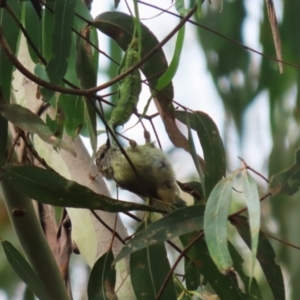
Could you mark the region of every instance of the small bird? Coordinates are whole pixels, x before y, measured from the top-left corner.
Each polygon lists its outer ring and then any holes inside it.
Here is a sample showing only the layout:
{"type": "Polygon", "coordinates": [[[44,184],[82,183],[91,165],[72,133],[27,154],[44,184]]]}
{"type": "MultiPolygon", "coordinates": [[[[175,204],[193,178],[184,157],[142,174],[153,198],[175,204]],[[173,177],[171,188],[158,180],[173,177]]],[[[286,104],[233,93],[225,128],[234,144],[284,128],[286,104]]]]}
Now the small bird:
{"type": "Polygon", "coordinates": [[[176,183],[175,176],[173,169],[165,154],[160,149],[155,148],[154,144],[150,142],[150,136],[148,132],[145,132],[145,137],[146,143],[143,145],[137,145],[135,141],[130,141],[130,146],[124,149],[132,164],[129,163],[127,159],[118,147],[105,144],[100,147],[96,154],[96,164],[99,172],[106,178],[110,180],[113,179],[121,188],[142,196],[160,200],[169,204],[182,201],[179,197],[179,189],[176,183]]]}

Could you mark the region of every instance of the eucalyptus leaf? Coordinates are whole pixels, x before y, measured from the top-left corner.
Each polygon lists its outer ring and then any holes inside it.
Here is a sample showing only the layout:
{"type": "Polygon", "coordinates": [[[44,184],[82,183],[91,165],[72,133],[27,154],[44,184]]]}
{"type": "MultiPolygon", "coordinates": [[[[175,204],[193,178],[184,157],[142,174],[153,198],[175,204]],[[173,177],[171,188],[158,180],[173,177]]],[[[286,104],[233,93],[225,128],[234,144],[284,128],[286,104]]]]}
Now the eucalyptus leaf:
{"type": "MultiPolygon", "coordinates": [[[[164,243],[159,243],[139,250],[131,254],[130,259],[130,274],[133,287],[137,299],[146,300],[150,300],[155,299],[159,291],[164,284],[165,278],[170,271],[170,264],[167,255],[166,249],[164,243]]],[[[173,278],[171,277],[166,284],[160,299],[165,300],[177,300],[173,278]]],[[[146,230],[145,223],[143,223],[139,226],[139,230],[146,230]]]]}
{"type": "MultiPolygon", "coordinates": [[[[258,246],[257,253],[257,259],[259,262],[269,284],[273,294],[274,299],[286,299],[285,294],[285,289],[282,271],[281,270],[276,261],[276,254],[271,244],[268,240],[264,233],[260,231],[259,236],[258,246]]],[[[238,231],[240,235],[250,249],[251,245],[251,237],[248,224],[246,218],[242,216],[238,216],[231,220],[232,225],[234,225],[238,231]]]]}
{"type": "Polygon", "coordinates": [[[115,294],[116,271],[114,266],[112,264],[114,258],[113,254],[111,250],[102,255],[96,262],[93,267],[89,278],[87,291],[89,300],[101,300],[112,299],[115,294]]]}
{"type": "Polygon", "coordinates": [[[296,152],[296,159],[294,165],[291,167],[286,171],[282,172],[279,174],[272,177],[270,185],[270,192],[274,195],[281,193],[283,194],[292,195],[299,191],[300,183],[300,150],[299,148],[296,152]]]}
{"type": "Polygon", "coordinates": [[[251,238],[251,248],[252,258],[251,271],[250,276],[253,277],[254,275],[256,258],[258,243],[260,227],[260,219],[261,215],[260,210],[260,201],[259,197],[257,184],[253,178],[245,168],[242,174],[243,193],[248,210],[249,214],[249,218],[251,238]]]}
{"type": "Polygon", "coordinates": [[[203,224],[204,206],[200,205],[194,205],[196,206],[185,207],[177,210],[154,222],[144,229],[140,231],[123,247],[121,251],[115,259],[115,263],[121,259],[136,251],[145,247],[157,244],[174,238],[184,234],[188,232],[195,231],[203,229],[203,224]]]}
{"type": "Polygon", "coordinates": [[[44,122],[40,117],[33,113],[28,109],[17,104],[2,104],[0,107],[0,113],[8,120],[16,126],[24,130],[24,131],[37,134],[41,139],[47,143],[52,145],[52,146],[61,148],[72,153],[75,157],[76,155],[75,149],[56,136],[54,134],[44,122]]]}
{"type": "Polygon", "coordinates": [[[198,137],[202,147],[205,161],[205,168],[204,173],[205,177],[204,184],[205,184],[206,200],[209,196],[209,195],[216,184],[225,176],[226,168],[225,152],[222,140],[220,134],[216,125],[209,115],[205,113],[200,111],[196,111],[192,113],[183,111],[176,111],[175,116],[178,120],[190,127],[197,132],[198,137]]]}
{"type": "Polygon", "coordinates": [[[28,197],[36,200],[42,203],[50,204],[55,206],[93,209],[97,210],[97,209],[109,212],[122,212],[136,210],[158,212],[164,212],[164,211],[145,205],[116,200],[111,198],[94,192],[86,187],[79,184],[73,181],[66,179],[57,173],[31,165],[25,164],[6,164],[1,171],[3,177],[20,192],[28,197]]]}
{"type": "Polygon", "coordinates": [[[229,251],[228,247],[227,236],[227,223],[232,194],[233,180],[236,174],[234,174],[220,181],[212,191],[209,197],[206,207],[204,218],[204,230],[207,244],[211,257],[220,271],[225,274],[229,271],[233,264],[229,251]]]}
{"type": "MultiPolygon", "coordinates": [[[[26,0],[24,4],[25,6],[25,27],[27,34],[39,53],[41,54],[42,52],[42,23],[40,17],[37,13],[35,8],[32,4],[32,2],[27,1],[26,0]]],[[[39,59],[39,57],[35,50],[30,44],[28,39],[26,39],[27,44],[30,56],[33,62],[37,62],[39,59]]],[[[41,5],[39,1],[37,1],[37,5],[41,5]]]]}
{"type": "Polygon", "coordinates": [[[38,298],[42,300],[50,300],[48,297],[43,283],[35,272],[27,261],[11,243],[7,241],[2,241],[2,246],[7,259],[10,264],[17,274],[38,298]]]}
{"type": "Polygon", "coordinates": [[[59,1],[55,1],[54,8],[54,16],[52,32],[51,37],[52,41],[51,42],[51,57],[47,65],[46,70],[50,80],[50,82],[58,86],[66,72],[68,66],[67,61],[70,54],[71,44],[71,37],[72,33],[71,28],[72,28],[75,9],[76,4],[76,0],[63,0],[59,1]]]}
{"type": "MultiPolygon", "coordinates": [[[[245,295],[240,289],[235,278],[223,274],[219,271],[211,257],[204,238],[203,237],[198,237],[199,233],[192,232],[182,236],[180,239],[185,247],[192,242],[194,242],[187,253],[188,258],[189,257],[191,264],[199,270],[201,274],[204,278],[204,282],[208,282],[210,286],[214,289],[215,293],[222,299],[233,299],[246,300],[245,295]]],[[[205,284],[203,284],[202,289],[204,288],[205,284]]]]}

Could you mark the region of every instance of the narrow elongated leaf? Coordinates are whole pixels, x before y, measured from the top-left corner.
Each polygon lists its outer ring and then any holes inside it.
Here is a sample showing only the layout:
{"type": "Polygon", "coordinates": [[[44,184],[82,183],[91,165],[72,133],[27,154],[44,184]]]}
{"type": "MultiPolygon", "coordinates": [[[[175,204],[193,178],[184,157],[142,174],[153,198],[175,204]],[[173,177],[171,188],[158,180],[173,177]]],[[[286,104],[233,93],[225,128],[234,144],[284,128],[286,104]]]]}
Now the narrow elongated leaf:
{"type": "MultiPolygon", "coordinates": [[[[85,136],[90,138],[90,142],[93,150],[96,150],[96,113],[90,102],[96,103],[92,96],[88,99],[83,96],[79,97],[75,95],[60,95],[60,98],[64,99],[62,108],[65,116],[65,131],[71,136],[75,136],[80,132],[82,135],[82,128],[85,128],[85,136]],[[88,124],[88,128],[84,127],[88,124]]],[[[70,55],[68,59],[68,68],[64,78],[80,87],[87,88],[93,87],[96,85],[98,64],[98,55],[93,54],[93,50],[90,45],[79,36],[74,34],[72,37],[72,45],[70,55]]],[[[95,45],[98,45],[98,40],[96,36],[96,29],[93,28],[89,30],[86,28],[86,24],[77,16],[74,20],[73,27],[82,34],[95,45]]],[[[79,5],[81,8],[80,15],[82,14],[88,19],[89,12],[87,11],[86,6],[82,7],[79,5]]]]}
{"type": "Polygon", "coordinates": [[[243,172],[242,180],[243,188],[243,192],[248,210],[249,214],[249,218],[251,237],[251,245],[252,259],[251,270],[250,277],[254,276],[256,257],[257,252],[258,242],[260,227],[260,202],[257,185],[255,181],[252,176],[248,173],[246,169],[243,172]]]}
{"type": "MultiPolygon", "coordinates": [[[[79,85],[84,89],[95,87],[97,83],[98,60],[98,56],[93,54],[93,49],[89,43],[80,36],[77,36],[76,41],[76,73],[78,77],[79,85]]],[[[92,97],[86,97],[82,99],[84,106],[83,111],[83,115],[86,127],[87,127],[91,145],[93,152],[96,152],[97,143],[96,126],[96,112],[92,105],[96,100],[92,97]]],[[[85,25],[80,29],[82,35],[89,41],[98,47],[98,41],[97,37],[95,33],[96,29],[91,29],[85,25]]]]}
{"type": "MultiPolygon", "coordinates": [[[[86,24],[86,20],[90,21],[91,23],[93,20],[93,18],[90,11],[89,11],[88,7],[85,3],[80,0],[77,0],[75,9],[76,17],[73,19],[76,21],[73,23],[79,25],[79,28],[82,28],[83,24],[86,24]],[[84,20],[82,19],[86,19],[84,20]]],[[[75,28],[78,29],[78,27],[75,28]]]]}
{"type": "MultiPolygon", "coordinates": [[[[186,114],[186,121],[188,133],[189,149],[198,173],[200,180],[202,183],[206,181],[205,180],[202,168],[201,167],[197,153],[195,147],[191,130],[190,125],[189,116],[190,115],[186,114]]],[[[206,195],[205,190],[205,185],[201,185],[202,191],[203,194],[206,195]]]]}
{"type": "MultiPolygon", "coordinates": [[[[39,63],[38,62],[35,66],[34,71],[37,76],[45,81],[50,82],[49,76],[48,75],[45,69],[44,65],[43,65],[39,63]]],[[[43,99],[44,101],[47,99],[43,99]]],[[[50,97],[49,100],[51,99],[50,97]]]]}
{"type": "MultiPolygon", "coordinates": [[[[46,29],[50,33],[51,31],[51,40],[48,36],[47,41],[46,41],[51,50],[49,54],[50,58],[47,65],[45,69],[47,73],[51,83],[55,85],[60,85],[63,78],[67,70],[68,64],[67,60],[70,54],[71,44],[72,46],[71,37],[72,33],[71,29],[73,24],[74,15],[76,3],[76,0],[63,0],[61,1],[54,1],[54,13],[52,15],[48,15],[48,18],[51,23],[52,27],[50,29],[48,24],[44,23],[46,29]]],[[[54,94],[54,91],[41,87],[40,90],[44,100],[46,101],[50,101],[54,94]]]]}
{"type": "Polygon", "coordinates": [[[169,240],[184,234],[188,232],[195,231],[203,229],[203,224],[204,206],[200,205],[196,205],[194,206],[181,208],[169,214],[155,222],[151,224],[145,229],[140,231],[123,247],[121,251],[116,258],[115,261],[116,262],[130,254],[142,248],[169,240]]]}
{"type": "Polygon", "coordinates": [[[51,40],[52,48],[51,46],[52,55],[50,60],[47,65],[46,70],[50,79],[51,83],[58,85],[61,81],[66,72],[68,64],[67,65],[67,60],[70,54],[72,28],[74,15],[75,10],[76,0],[62,0],[60,1],[55,1],[54,8],[54,13],[53,28],[51,37],[52,41],[51,40]]]}
{"type": "Polygon", "coordinates": [[[197,10],[197,17],[200,18],[202,14],[202,0],[197,0],[197,7],[198,5],[197,10]]]}
{"type": "MultiPolygon", "coordinates": [[[[96,86],[97,80],[97,70],[95,69],[95,65],[93,59],[93,52],[90,44],[80,36],[77,36],[76,43],[76,50],[77,54],[76,59],[76,71],[81,87],[86,88],[91,88],[96,86]]],[[[80,34],[88,40],[89,40],[90,36],[90,31],[89,27],[85,26],[81,30],[80,34]]]]}
{"type": "Polygon", "coordinates": [[[1,114],[0,117],[0,166],[1,166],[5,163],[6,157],[6,149],[8,133],[7,131],[8,129],[8,124],[7,119],[5,119],[1,114]]]}
{"type": "MultiPolygon", "coordinates": [[[[6,159],[7,149],[6,150],[7,145],[8,131],[8,122],[6,118],[4,118],[0,113],[0,167],[5,163],[6,159]]],[[[2,90],[0,88],[0,105],[5,103],[5,100],[3,96],[2,90]]]]}
{"type": "Polygon", "coordinates": [[[1,170],[2,176],[19,191],[27,196],[40,202],[50,204],[56,206],[80,208],[97,209],[110,212],[121,212],[133,210],[151,211],[164,212],[160,210],[146,205],[144,205],[123,201],[119,201],[106,196],[94,193],[92,190],[75,182],[64,178],[57,173],[31,165],[13,164],[7,164],[1,170]]]}
{"type": "MultiPolygon", "coordinates": [[[[1,34],[3,34],[13,53],[17,56],[19,35],[20,33],[20,28],[16,22],[13,19],[6,9],[1,8],[0,21],[1,26],[2,30],[1,34]]],[[[14,67],[10,60],[8,58],[5,52],[3,47],[0,47],[0,84],[3,95],[3,98],[7,101],[9,101],[11,92],[12,74],[14,67]]],[[[8,2],[10,7],[14,13],[16,18],[21,19],[21,17],[23,2],[16,0],[12,0],[8,2]]]]}
{"type": "Polygon", "coordinates": [[[94,265],[92,270],[90,274],[88,285],[88,300],[102,300],[113,299],[113,295],[115,294],[115,290],[116,272],[115,268],[112,264],[114,258],[113,254],[111,250],[101,256],[94,265]]]}
{"type": "MultiPolygon", "coordinates": [[[[25,6],[25,28],[28,35],[39,53],[42,54],[42,22],[40,18],[37,14],[35,9],[31,2],[27,1],[26,0],[24,4],[25,6]]],[[[26,39],[27,44],[30,56],[33,62],[37,62],[39,59],[39,57],[28,41],[28,39],[26,39]]],[[[39,1],[37,4],[41,5],[40,4],[39,1]]]]}
{"type": "Polygon", "coordinates": [[[2,246],[7,259],[10,264],[15,271],[18,275],[31,290],[39,299],[49,299],[45,290],[44,291],[44,286],[35,272],[26,260],[10,242],[6,241],[2,241],[2,246]]]}
{"type": "Polygon", "coordinates": [[[56,137],[53,133],[40,117],[33,113],[28,109],[17,104],[2,104],[0,107],[0,112],[5,118],[18,127],[28,132],[37,134],[42,140],[56,147],[62,148],[70,152],[76,157],[76,151],[68,144],[67,144],[62,140],[56,137]]]}
{"type": "MultiPolygon", "coordinates": [[[[274,5],[273,0],[265,0],[268,14],[268,16],[272,32],[273,39],[276,52],[276,56],[278,60],[282,60],[282,49],[280,35],[276,14],[276,13],[274,5]]],[[[282,62],[278,62],[280,74],[284,73],[283,72],[283,66],[282,62]]]]}
{"type": "Polygon", "coordinates": [[[289,195],[292,195],[298,192],[300,184],[300,150],[299,148],[296,152],[296,159],[295,164],[286,171],[283,172],[272,177],[270,185],[270,192],[274,195],[281,193],[289,195]]]}
{"type": "Polygon", "coordinates": [[[30,0],[32,4],[32,6],[33,6],[38,17],[41,18],[42,16],[42,4],[37,0],[30,0]]]}
{"type": "Polygon", "coordinates": [[[241,288],[246,294],[247,292],[248,298],[246,299],[258,299],[262,300],[262,296],[257,282],[255,278],[249,277],[246,275],[243,269],[243,264],[244,260],[238,252],[230,242],[228,244],[231,257],[232,257],[234,265],[234,271],[236,276],[239,276],[240,280],[244,283],[242,284],[240,283],[241,288]]]}
{"type": "MultiPolygon", "coordinates": [[[[84,106],[84,113],[85,125],[88,130],[88,135],[90,139],[91,147],[92,148],[94,153],[96,152],[97,148],[97,143],[96,124],[96,117],[95,110],[92,106],[88,98],[85,97],[84,106]]],[[[93,101],[95,100],[90,100],[93,101]]]]}
{"type": "Polygon", "coordinates": [[[185,7],[184,0],[176,0],[175,3],[175,7],[177,11],[180,15],[185,15],[188,10],[185,7]]]}
{"type": "Polygon", "coordinates": [[[64,128],[67,134],[73,138],[74,138],[79,134],[80,130],[82,127],[85,120],[84,119],[84,101],[82,97],[81,96],[62,94],[64,93],[60,94],[58,102],[58,106],[62,109],[64,117],[64,128]]]}
{"type": "Polygon", "coordinates": [[[184,38],[185,32],[185,26],[184,26],[178,31],[176,42],[174,54],[170,64],[168,68],[164,74],[158,79],[158,83],[156,89],[159,90],[163,89],[165,87],[171,82],[175,75],[177,71],[179,65],[181,53],[182,51],[184,38]]]}
{"type": "Polygon", "coordinates": [[[227,221],[231,200],[234,174],[220,181],[212,191],[209,197],[206,207],[204,218],[204,229],[207,245],[211,256],[216,265],[220,271],[225,273],[231,268],[233,263],[228,249],[227,234],[227,221]]]}
{"type": "MultiPolygon", "coordinates": [[[[132,285],[137,299],[148,300],[156,299],[158,293],[163,284],[166,277],[170,270],[170,264],[167,257],[167,253],[163,243],[159,243],[142,249],[131,254],[130,259],[130,272],[132,285]]],[[[169,300],[177,300],[173,278],[171,277],[167,283],[161,296],[160,299],[169,300]]],[[[139,226],[139,230],[145,230],[145,224],[143,223],[139,226]]]]}
{"type": "Polygon", "coordinates": [[[198,288],[201,284],[201,277],[200,279],[201,274],[198,267],[194,265],[191,261],[185,258],[184,262],[185,266],[185,281],[187,290],[194,291],[192,290],[197,290],[198,288]]]}
{"type": "MultiPolygon", "coordinates": [[[[183,46],[184,37],[185,33],[185,26],[182,26],[178,32],[176,41],[174,54],[172,58],[171,62],[168,68],[162,76],[158,79],[158,83],[156,89],[160,90],[166,86],[171,82],[175,75],[177,71],[183,46]]],[[[187,10],[185,9],[184,2],[183,0],[178,0],[176,1],[175,2],[175,6],[177,10],[180,14],[182,16],[184,16],[187,10]]]]}
{"type": "Polygon", "coordinates": [[[54,14],[53,14],[55,2],[49,1],[47,1],[47,5],[48,9],[44,9],[43,11],[42,24],[42,30],[43,37],[42,41],[43,51],[43,57],[46,59],[47,63],[50,59],[52,54],[52,35],[54,20],[54,14]]]}
{"type": "MultiPolygon", "coordinates": [[[[205,240],[202,238],[200,238],[195,241],[190,249],[187,254],[190,259],[192,264],[199,269],[200,273],[204,276],[204,280],[208,282],[217,294],[221,299],[233,299],[246,300],[245,296],[239,288],[237,283],[235,279],[231,276],[227,276],[221,273],[218,269],[213,261],[209,252],[205,240]]],[[[185,246],[195,239],[196,233],[191,233],[184,235],[180,238],[184,246],[185,246]]]]}
{"type": "MultiPolygon", "coordinates": [[[[273,294],[274,299],[285,299],[285,291],[283,277],[282,272],[280,268],[276,262],[276,255],[272,246],[265,235],[260,230],[259,237],[258,247],[257,254],[257,258],[259,262],[269,284],[273,294]]],[[[238,216],[231,220],[232,225],[234,225],[245,242],[250,249],[251,246],[251,238],[248,224],[246,217],[238,216]]]]}
{"type": "Polygon", "coordinates": [[[225,152],[222,140],[217,127],[213,120],[205,113],[200,111],[197,111],[193,113],[189,113],[182,111],[176,111],[175,116],[178,120],[187,125],[186,114],[188,114],[191,128],[196,131],[200,141],[203,150],[205,162],[205,168],[204,172],[205,178],[205,184],[206,198],[208,198],[211,191],[214,187],[225,175],[226,169],[225,156],[225,152]]]}

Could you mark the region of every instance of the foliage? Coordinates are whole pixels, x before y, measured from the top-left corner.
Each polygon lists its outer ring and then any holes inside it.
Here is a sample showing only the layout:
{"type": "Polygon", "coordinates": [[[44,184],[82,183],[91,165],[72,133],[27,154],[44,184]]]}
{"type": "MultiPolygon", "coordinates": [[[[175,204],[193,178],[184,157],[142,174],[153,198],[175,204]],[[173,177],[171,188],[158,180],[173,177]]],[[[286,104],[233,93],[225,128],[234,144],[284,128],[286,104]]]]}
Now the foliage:
{"type": "MultiPolygon", "coordinates": [[[[271,0],[260,9],[265,13],[259,29],[264,54],[243,45],[243,25],[249,13],[245,1],[224,1],[221,8],[210,2],[192,1],[187,8],[184,1],[175,1],[176,12],[163,11],[162,17],[169,14],[178,19],[177,25],[160,41],[139,15],[139,8],[146,4],[142,1],[133,1],[133,10],[125,13],[118,10],[123,1],[114,1],[115,10],[102,12],[95,19],[81,0],[46,1],[43,5],[38,1],[1,1],[0,28],[0,169],[1,188],[6,209],[0,216],[0,233],[5,259],[1,260],[0,277],[11,279],[0,281],[0,287],[10,296],[19,282],[7,268],[8,263],[27,286],[23,295],[34,295],[41,299],[69,299],[72,294],[69,272],[79,272],[70,264],[71,253],[80,253],[92,270],[86,281],[87,291],[79,291],[90,299],[213,299],[285,299],[289,296],[284,286],[283,266],[290,278],[298,278],[296,258],[289,255],[295,246],[282,240],[289,239],[295,244],[299,242],[297,218],[299,181],[299,129],[299,112],[298,38],[290,28],[297,28],[299,5],[282,3],[283,11],[279,25],[271,0]],[[121,201],[110,197],[102,180],[97,178],[90,157],[81,147],[80,136],[88,137],[94,155],[97,148],[97,135],[105,132],[111,143],[121,147],[125,138],[132,142],[130,135],[120,134],[120,126],[130,129],[128,121],[135,117],[141,130],[151,128],[160,144],[160,132],[153,120],[159,114],[167,135],[174,146],[188,151],[194,164],[187,167],[195,174],[192,182],[177,182],[181,189],[192,196],[194,203],[189,206],[174,204],[167,208],[121,201]],[[174,96],[174,78],[178,75],[185,48],[186,23],[193,25],[205,56],[208,70],[228,117],[234,125],[241,144],[249,138],[243,134],[247,125],[244,118],[249,108],[264,91],[268,91],[270,134],[273,144],[268,160],[269,180],[241,159],[241,166],[232,172],[230,145],[212,118],[207,113],[178,102],[174,96]],[[124,225],[118,217],[122,213],[140,223],[133,236],[127,236],[124,225]],[[170,64],[162,47],[177,35],[173,57],[170,64]],[[97,33],[107,38],[110,44],[110,53],[102,52],[97,33]],[[272,243],[270,221],[277,221],[276,244],[272,243]],[[140,94],[142,84],[149,89],[148,101],[142,101],[140,94]],[[109,76],[109,80],[97,85],[98,70],[109,76]],[[268,198],[272,213],[268,215],[261,202],[268,198]],[[150,116],[149,108],[153,101],[158,113],[150,116]],[[24,95],[20,94],[13,79],[19,80],[24,95]],[[142,219],[128,211],[145,211],[142,219]],[[104,68],[100,60],[109,58],[109,67],[104,68]],[[271,56],[275,43],[277,59],[271,56]],[[110,88],[110,94],[98,94],[110,88]],[[12,227],[20,244],[16,244],[12,227]],[[294,101],[286,102],[287,94],[294,101]],[[8,225],[8,215],[13,226],[8,225]],[[143,105],[142,114],[137,110],[143,105]],[[258,63],[258,55],[264,56],[258,63]]],[[[291,279],[289,292],[295,300],[300,294],[300,287],[291,279]]],[[[200,101],[206,101],[204,94],[200,101]]]]}

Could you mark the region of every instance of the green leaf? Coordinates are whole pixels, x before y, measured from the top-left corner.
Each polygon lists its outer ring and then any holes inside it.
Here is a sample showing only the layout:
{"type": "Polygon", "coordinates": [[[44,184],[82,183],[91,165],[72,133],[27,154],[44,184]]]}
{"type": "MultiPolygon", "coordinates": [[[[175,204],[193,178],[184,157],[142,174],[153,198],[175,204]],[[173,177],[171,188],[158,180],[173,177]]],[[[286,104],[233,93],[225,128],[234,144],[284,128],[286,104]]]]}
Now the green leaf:
{"type": "Polygon", "coordinates": [[[256,257],[257,252],[258,242],[260,227],[260,202],[257,185],[253,177],[247,172],[246,168],[243,172],[242,176],[243,192],[248,210],[251,236],[251,243],[252,261],[251,268],[250,277],[254,276],[256,257]]]}
{"type": "Polygon", "coordinates": [[[44,66],[42,64],[38,63],[35,66],[34,70],[35,74],[36,75],[40,78],[45,81],[50,82],[49,76],[48,75],[46,71],[44,66]]]}
{"type": "Polygon", "coordinates": [[[204,206],[200,205],[194,205],[196,206],[185,207],[177,210],[169,214],[155,222],[151,224],[143,230],[138,232],[122,249],[116,258],[115,263],[121,259],[138,250],[148,246],[154,245],[161,242],[167,241],[184,234],[188,232],[199,230],[203,228],[203,222],[204,206]]]}
{"type": "Polygon", "coordinates": [[[79,28],[82,28],[83,24],[86,24],[86,22],[79,17],[81,17],[91,22],[93,21],[93,18],[86,4],[81,1],[82,0],[77,0],[76,6],[75,8],[75,12],[77,16],[74,19],[74,26],[76,22],[76,24],[79,25],[79,28]]]}
{"type": "MultiPolygon", "coordinates": [[[[97,83],[98,61],[98,56],[93,53],[94,50],[89,43],[79,36],[77,36],[76,41],[76,62],[75,60],[76,72],[80,87],[87,89],[90,88],[95,87],[97,83]]],[[[85,97],[83,101],[84,106],[83,113],[84,125],[86,126],[90,140],[91,146],[94,152],[97,150],[96,119],[96,112],[91,103],[96,103],[94,97],[85,97]]],[[[98,41],[97,37],[95,33],[96,29],[91,29],[85,25],[84,23],[80,29],[80,33],[89,40],[89,41],[98,46],[98,41]]]]}
{"type": "MultiPolygon", "coordinates": [[[[51,52],[46,51],[49,56],[49,60],[45,69],[47,73],[51,83],[54,85],[60,85],[68,67],[68,63],[67,60],[69,56],[72,43],[72,38],[71,40],[72,32],[72,28],[73,22],[76,3],[77,0],[64,0],[60,1],[54,1],[54,11],[52,16],[48,16],[48,18],[51,23],[52,27],[50,29],[47,23],[44,27],[50,33],[51,31],[51,39],[48,38],[46,41],[49,47],[51,46],[51,52]]],[[[53,96],[55,92],[49,89],[41,87],[40,89],[41,93],[46,101],[49,101],[53,96]]]]}
{"type": "Polygon", "coordinates": [[[55,2],[51,1],[47,1],[47,9],[43,9],[42,26],[42,35],[43,37],[42,42],[43,52],[43,56],[47,62],[50,60],[52,52],[52,34],[54,23],[54,14],[53,14],[55,2]]]}
{"type": "MultiPolygon", "coordinates": [[[[97,71],[95,68],[92,49],[90,44],[80,36],[78,34],[76,41],[76,71],[81,87],[86,89],[95,87],[97,82],[97,71]]],[[[89,40],[90,32],[89,27],[85,26],[80,31],[81,35],[89,40]]]]}
{"type": "MultiPolygon", "coordinates": [[[[260,264],[273,293],[274,299],[285,299],[285,293],[284,282],[282,272],[280,268],[276,262],[276,255],[274,250],[264,233],[260,231],[259,238],[257,253],[257,259],[260,264]]],[[[231,220],[232,225],[234,225],[245,242],[250,249],[251,246],[251,238],[248,224],[246,217],[238,216],[231,220]]]]}
{"type": "MultiPolygon", "coordinates": [[[[35,46],[37,50],[41,55],[42,53],[42,23],[38,15],[37,14],[35,9],[31,2],[27,1],[24,3],[25,7],[25,28],[27,33],[30,38],[30,39],[35,46]]],[[[33,62],[37,62],[39,61],[39,57],[28,41],[28,39],[26,39],[27,44],[30,56],[33,62]]]]}
{"type": "Polygon", "coordinates": [[[197,6],[198,4],[197,11],[197,17],[200,18],[202,14],[202,0],[197,0],[197,6]]]}
{"type": "MultiPolygon", "coordinates": [[[[245,299],[244,295],[239,288],[235,279],[231,276],[227,276],[221,273],[220,272],[213,261],[208,250],[205,240],[203,238],[199,238],[193,242],[193,245],[187,253],[187,255],[190,259],[192,264],[199,269],[200,273],[204,276],[204,278],[210,285],[221,299],[238,299],[243,300],[245,299]]],[[[186,246],[195,239],[198,233],[191,233],[184,235],[180,238],[184,246],[186,246]]]]}
{"type": "Polygon", "coordinates": [[[178,13],[182,16],[184,16],[188,10],[185,7],[184,0],[175,0],[175,7],[178,13]]]}
{"type": "Polygon", "coordinates": [[[300,150],[299,148],[296,152],[296,159],[295,164],[286,171],[272,177],[270,185],[270,191],[272,195],[275,195],[280,193],[290,195],[292,195],[298,192],[300,184],[300,150]]]}
{"type": "MultiPolygon", "coordinates": [[[[200,164],[199,160],[195,147],[192,134],[190,125],[189,116],[190,115],[186,114],[186,122],[188,133],[189,150],[197,170],[200,180],[202,183],[206,181],[205,180],[202,168],[200,164]]],[[[206,195],[205,190],[205,185],[201,185],[202,190],[202,194],[206,195]]]]}
{"type": "Polygon", "coordinates": [[[201,284],[201,277],[200,279],[201,274],[199,268],[196,266],[189,260],[185,258],[184,260],[185,272],[184,271],[185,277],[186,289],[191,291],[193,290],[197,290],[198,288],[201,284]]]}
{"type": "Polygon", "coordinates": [[[51,37],[52,41],[51,42],[51,56],[50,60],[47,65],[46,70],[50,79],[50,82],[56,85],[59,85],[66,72],[68,66],[67,61],[70,54],[72,28],[74,15],[75,10],[76,0],[63,0],[59,1],[55,1],[54,8],[54,14],[53,27],[51,37]]]}
{"type": "Polygon", "coordinates": [[[101,300],[112,299],[115,292],[116,272],[115,268],[112,264],[114,258],[113,254],[111,250],[102,255],[96,262],[93,267],[89,278],[87,291],[89,300],[101,300]]]}
{"type": "Polygon", "coordinates": [[[178,120],[187,125],[186,120],[186,114],[188,114],[191,128],[196,131],[200,141],[203,150],[205,162],[206,162],[205,167],[204,173],[205,177],[205,184],[206,198],[208,198],[210,193],[214,187],[225,175],[226,169],[225,152],[222,140],[219,133],[218,129],[216,125],[210,117],[206,113],[199,111],[193,113],[189,113],[182,111],[176,111],[175,116],[178,120]]]}
{"type": "Polygon", "coordinates": [[[227,234],[227,221],[231,200],[232,194],[233,180],[236,174],[234,174],[220,181],[213,190],[210,195],[207,203],[204,218],[204,228],[205,236],[207,244],[210,254],[212,258],[219,270],[225,274],[232,266],[232,260],[228,249],[227,234]]]}
{"type": "Polygon", "coordinates": [[[64,128],[67,134],[73,138],[74,138],[79,134],[80,130],[82,127],[85,120],[84,119],[84,101],[82,97],[80,96],[69,95],[63,93],[59,95],[58,105],[63,112],[64,120],[64,128]]]}
{"type": "Polygon", "coordinates": [[[0,167],[5,163],[6,159],[6,150],[8,134],[8,123],[7,119],[0,115],[0,167]]]}
{"type": "Polygon", "coordinates": [[[235,275],[240,277],[240,278],[244,285],[243,290],[247,291],[247,298],[244,299],[258,299],[262,300],[262,296],[257,282],[255,278],[249,277],[245,274],[243,268],[243,264],[244,260],[238,252],[230,242],[228,242],[228,243],[230,254],[233,260],[234,268],[235,275]]]}
{"type": "MultiPolygon", "coordinates": [[[[130,259],[130,273],[132,285],[137,299],[146,300],[151,300],[155,299],[164,282],[164,281],[170,270],[170,264],[167,257],[167,253],[163,243],[159,243],[142,249],[131,254],[130,259]]],[[[171,277],[165,286],[160,299],[171,300],[177,300],[173,278],[171,277]]],[[[144,222],[139,226],[139,230],[146,230],[144,222]]]]}
{"type": "Polygon", "coordinates": [[[12,164],[7,164],[1,170],[2,176],[19,191],[25,195],[40,202],[62,207],[86,208],[91,209],[97,209],[109,212],[123,212],[133,210],[137,210],[157,212],[162,212],[164,211],[149,206],[123,201],[119,201],[103,195],[94,193],[92,190],[73,181],[65,179],[65,178],[55,172],[40,168],[32,165],[12,164]]]}
{"type": "Polygon", "coordinates": [[[62,148],[76,156],[75,150],[71,146],[60,139],[58,139],[40,117],[33,113],[28,109],[17,104],[2,104],[0,107],[0,113],[8,120],[16,126],[28,132],[37,134],[42,140],[56,147],[62,148]]]}
{"type": "Polygon", "coordinates": [[[42,16],[42,4],[38,1],[40,0],[30,0],[32,4],[32,5],[34,8],[36,13],[39,17],[40,19],[42,16]]]}
{"type": "MultiPolygon", "coordinates": [[[[13,53],[17,56],[19,36],[20,32],[20,28],[13,19],[6,9],[1,8],[0,18],[0,22],[2,29],[2,33],[10,47],[13,53]]],[[[12,74],[14,67],[10,60],[8,58],[3,48],[4,47],[0,47],[0,84],[4,99],[8,102],[10,98],[11,90],[12,78],[12,74]]],[[[23,2],[16,0],[9,1],[9,5],[16,17],[16,18],[21,19],[21,17],[23,2]]]]}
{"type": "Polygon", "coordinates": [[[40,280],[38,276],[26,260],[10,242],[6,241],[2,241],[2,246],[7,259],[10,264],[15,271],[21,279],[31,290],[39,299],[49,299],[46,292],[44,288],[43,282],[40,280]]]}
{"type": "MultiPolygon", "coordinates": [[[[85,125],[88,130],[88,134],[90,139],[91,147],[94,153],[96,153],[97,149],[97,139],[96,122],[97,122],[95,109],[93,107],[90,102],[88,98],[85,97],[84,100],[84,115],[85,125]]],[[[91,101],[94,101],[92,98],[91,101]]]]}
{"type": "Polygon", "coordinates": [[[168,68],[162,76],[158,79],[158,83],[156,89],[159,90],[163,89],[165,87],[171,82],[175,75],[179,66],[180,58],[183,46],[185,30],[185,26],[181,27],[177,35],[174,54],[171,62],[168,68]]]}

